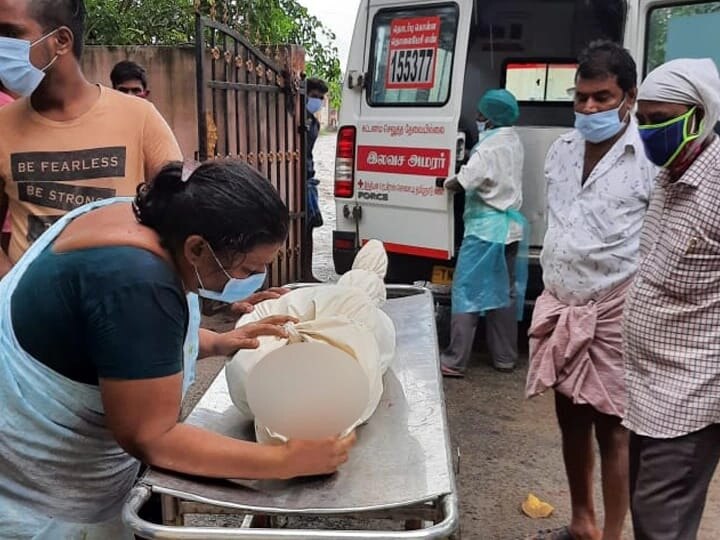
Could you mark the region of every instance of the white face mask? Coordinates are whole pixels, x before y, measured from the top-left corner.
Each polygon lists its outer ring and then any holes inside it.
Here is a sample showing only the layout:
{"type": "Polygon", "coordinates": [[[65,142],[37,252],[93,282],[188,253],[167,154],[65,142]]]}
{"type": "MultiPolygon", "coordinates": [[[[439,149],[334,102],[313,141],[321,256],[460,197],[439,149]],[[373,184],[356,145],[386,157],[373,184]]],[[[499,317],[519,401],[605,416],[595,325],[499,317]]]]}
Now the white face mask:
{"type": "Polygon", "coordinates": [[[575,112],[575,127],[588,142],[596,144],[610,139],[614,137],[626,126],[629,114],[629,110],[621,121],[620,116],[620,111],[625,104],[626,98],[625,97],[617,107],[610,110],[587,114],[579,113],[575,112]]]}
{"type": "Polygon", "coordinates": [[[478,133],[481,134],[487,130],[487,125],[488,123],[486,119],[486,121],[482,121],[476,120],[476,124],[478,133]]]}
{"type": "Polygon", "coordinates": [[[26,40],[4,37],[0,37],[0,81],[6,89],[22,96],[30,96],[37,88],[44,78],[47,71],[57,60],[57,55],[42,69],[36,68],[30,61],[30,51],[32,47],[54,34],[58,30],[54,30],[33,42],[26,40]]]}

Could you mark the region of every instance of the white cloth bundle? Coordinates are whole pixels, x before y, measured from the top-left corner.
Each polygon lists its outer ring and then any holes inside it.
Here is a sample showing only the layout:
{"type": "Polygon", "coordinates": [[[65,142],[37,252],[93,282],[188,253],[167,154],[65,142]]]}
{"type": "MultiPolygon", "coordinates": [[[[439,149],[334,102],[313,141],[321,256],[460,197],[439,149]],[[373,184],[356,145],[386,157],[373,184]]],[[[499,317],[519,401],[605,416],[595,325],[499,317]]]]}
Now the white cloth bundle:
{"type": "MultiPolygon", "coordinates": [[[[247,420],[255,419],[247,400],[246,383],[249,373],[268,353],[286,345],[299,342],[320,342],[336,347],[352,356],[360,365],[367,376],[370,390],[367,405],[362,415],[350,429],[367,421],[376,409],[383,391],[382,377],[395,354],[395,329],[391,320],[380,308],[387,298],[383,279],[387,270],[387,256],[381,242],[371,240],[358,254],[351,271],[341,277],[338,284],[322,285],[294,290],[278,299],[266,301],[256,306],[255,310],[238,321],[237,328],[273,315],[291,315],[300,321],[296,324],[288,325],[289,338],[261,337],[258,349],[239,351],[226,366],[226,377],[232,401],[247,420]]],[[[259,442],[281,442],[287,440],[283,434],[273,433],[256,421],[256,434],[259,442]]]]}

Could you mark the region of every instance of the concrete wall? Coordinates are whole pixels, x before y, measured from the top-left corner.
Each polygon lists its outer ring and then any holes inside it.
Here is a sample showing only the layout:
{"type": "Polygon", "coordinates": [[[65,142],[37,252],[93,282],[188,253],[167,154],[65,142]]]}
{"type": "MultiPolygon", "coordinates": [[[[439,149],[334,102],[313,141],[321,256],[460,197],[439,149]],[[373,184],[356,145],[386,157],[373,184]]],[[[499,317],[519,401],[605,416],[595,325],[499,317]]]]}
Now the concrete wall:
{"type": "Polygon", "coordinates": [[[83,59],[83,67],[85,74],[90,81],[110,86],[110,73],[115,63],[126,59],[134,61],[145,67],[149,78],[150,99],[155,105],[173,130],[185,157],[193,157],[198,148],[195,63],[195,53],[193,47],[87,47],[83,59]]]}

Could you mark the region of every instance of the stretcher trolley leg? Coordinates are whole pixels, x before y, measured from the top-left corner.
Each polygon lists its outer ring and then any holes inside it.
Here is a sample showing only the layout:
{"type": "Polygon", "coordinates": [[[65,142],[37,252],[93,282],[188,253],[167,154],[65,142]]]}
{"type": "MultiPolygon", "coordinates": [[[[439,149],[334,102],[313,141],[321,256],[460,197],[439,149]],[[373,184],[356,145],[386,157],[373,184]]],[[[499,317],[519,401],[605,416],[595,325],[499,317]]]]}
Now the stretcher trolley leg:
{"type": "Polygon", "coordinates": [[[459,519],[456,499],[454,495],[448,495],[440,501],[444,517],[442,521],[428,528],[409,531],[323,530],[299,529],[267,529],[233,528],[191,527],[154,524],[141,519],[138,514],[140,508],[149,499],[152,492],[148,486],[138,485],[133,489],[123,510],[123,520],[135,534],[142,538],[149,539],[202,540],[327,540],[333,539],[342,540],[435,540],[460,538],[456,535],[459,519]]]}

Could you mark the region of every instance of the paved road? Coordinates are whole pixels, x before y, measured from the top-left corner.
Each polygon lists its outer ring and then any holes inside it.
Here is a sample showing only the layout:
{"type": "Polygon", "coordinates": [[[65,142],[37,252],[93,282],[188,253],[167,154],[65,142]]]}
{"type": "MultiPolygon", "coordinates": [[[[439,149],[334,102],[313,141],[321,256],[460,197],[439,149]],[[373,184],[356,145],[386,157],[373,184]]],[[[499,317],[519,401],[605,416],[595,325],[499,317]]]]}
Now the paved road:
{"type": "MultiPolygon", "coordinates": [[[[567,525],[569,518],[569,501],[559,444],[559,434],[554,418],[552,396],[546,395],[527,402],[523,397],[527,358],[523,355],[520,369],[512,374],[500,374],[490,368],[483,353],[479,351],[466,379],[446,381],[445,388],[448,414],[453,445],[461,450],[461,468],[458,480],[463,538],[467,540],[516,540],[537,529],[567,525]],[[556,513],[549,520],[533,521],[523,516],[518,508],[529,491],[556,506],[556,513]]],[[[334,207],[332,203],[332,172],[334,153],[334,136],[324,136],[319,139],[316,150],[325,226],[315,232],[315,254],[314,269],[316,277],[325,280],[333,278],[330,248],[330,235],[334,221],[334,207]]],[[[717,540],[720,536],[720,481],[715,480],[706,509],[700,540],[717,540]]],[[[186,405],[186,410],[200,396],[222,365],[222,358],[203,361],[199,368],[199,378],[186,405]]],[[[628,525],[626,538],[631,539],[632,535],[628,525]]],[[[602,498],[597,490],[598,507],[602,498]]]]}
{"type": "Polygon", "coordinates": [[[316,278],[326,282],[338,278],[334,271],[332,259],[332,231],[335,225],[335,208],[333,196],[335,145],[335,135],[322,135],[318,140],[314,149],[316,170],[316,176],[320,181],[319,190],[321,210],[323,215],[324,225],[314,231],[313,272],[316,278]]]}

